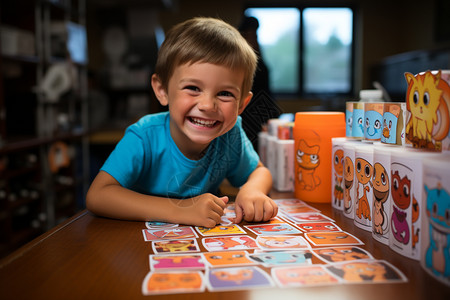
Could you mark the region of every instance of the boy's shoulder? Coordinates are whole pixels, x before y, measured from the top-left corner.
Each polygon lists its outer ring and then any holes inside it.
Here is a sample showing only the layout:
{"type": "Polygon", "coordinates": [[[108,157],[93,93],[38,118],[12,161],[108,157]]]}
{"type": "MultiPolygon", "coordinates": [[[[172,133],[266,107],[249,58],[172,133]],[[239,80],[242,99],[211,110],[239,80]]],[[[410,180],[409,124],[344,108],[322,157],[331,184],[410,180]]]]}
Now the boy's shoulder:
{"type": "Polygon", "coordinates": [[[165,126],[167,123],[169,115],[169,114],[168,110],[167,112],[163,112],[151,114],[146,115],[142,117],[135,123],[130,126],[129,129],[140,130],[144,130],[148,129],[152,127],[156,127],[165,126]]]}

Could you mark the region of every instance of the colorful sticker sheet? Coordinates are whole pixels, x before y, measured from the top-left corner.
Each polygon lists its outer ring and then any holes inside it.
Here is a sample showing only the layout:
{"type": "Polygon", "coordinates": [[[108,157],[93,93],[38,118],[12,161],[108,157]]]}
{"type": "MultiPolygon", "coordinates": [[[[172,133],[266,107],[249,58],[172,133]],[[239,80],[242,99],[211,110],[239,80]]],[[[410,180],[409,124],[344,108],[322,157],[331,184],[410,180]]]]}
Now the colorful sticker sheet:
{"type": "Polygon", "coordinates": [[[376,259],[367,251],[360,247],[364,243],[355,236],[342,230],[334,221],[306,203],[297,199],[275,199],[279,209],[279,215],[271,220],[257,224],[247,224],[242,227],[233,223],[235,218],[235,204],[229,204],[225,210],[221,223],[213,228],[195,227],[159,222],[146,222],[142,232],[145,241],[150,242],[153,253],[149,255],[149,271],[142,283],[142,294],[147,295],[186,293],[200,293],[206,290],[213,292],[267,288],[282,288],[350,284],[396,283],[408,281],[402,272],[386,261],[376,259]]]}

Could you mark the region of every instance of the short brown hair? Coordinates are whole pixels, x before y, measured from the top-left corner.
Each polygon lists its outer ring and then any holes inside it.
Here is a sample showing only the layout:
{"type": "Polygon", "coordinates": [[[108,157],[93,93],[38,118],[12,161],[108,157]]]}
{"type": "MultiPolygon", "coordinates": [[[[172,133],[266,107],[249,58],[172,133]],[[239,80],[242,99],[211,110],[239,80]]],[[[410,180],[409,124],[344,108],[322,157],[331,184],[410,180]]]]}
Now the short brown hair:
{"type": "Polygon", "coordinates": [[[213,18],[197,17],[181,23],[173,27],[168,33],[159,51],[155,72],[161,81],[163,87],[167,90],[169,80],[174,71],[175,67],[188,63],[202,62],[229,67],[231,69],[244,70],[244,77],[241,98],[244,98],[251,89],[254,75],[257,63],[257,57],[252,48],[235,28],[229,24],[221,20],[213,18]]]}

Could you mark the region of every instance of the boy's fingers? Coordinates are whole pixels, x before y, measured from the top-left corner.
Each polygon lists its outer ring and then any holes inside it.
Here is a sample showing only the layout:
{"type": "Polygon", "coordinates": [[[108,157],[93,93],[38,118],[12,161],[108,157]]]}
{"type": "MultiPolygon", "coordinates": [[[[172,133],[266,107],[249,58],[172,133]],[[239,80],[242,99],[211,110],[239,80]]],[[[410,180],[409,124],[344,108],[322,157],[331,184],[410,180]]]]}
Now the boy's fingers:
{"type": "Polygon", "coordinates": [[[236,213],[235,221],[234,221],[236,224],[241,222],[243,217],[244,212],[243,211],[240,205],[236,204],[235,207],[235,215],[236,213]]]}

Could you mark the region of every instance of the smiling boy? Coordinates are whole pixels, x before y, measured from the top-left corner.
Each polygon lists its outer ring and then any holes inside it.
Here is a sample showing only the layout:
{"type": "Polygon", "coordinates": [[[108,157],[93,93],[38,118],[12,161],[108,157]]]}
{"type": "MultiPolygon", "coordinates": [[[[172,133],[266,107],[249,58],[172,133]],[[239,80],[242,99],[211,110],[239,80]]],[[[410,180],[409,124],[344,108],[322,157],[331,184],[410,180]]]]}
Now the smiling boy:
{"type": "Polygon", "coordinates": [[[88,192],[86,201],[88,209],[99,215],[127,220],[160,221],[190,225],[212,227],[219,223],[229,198],[214,196],[221,182],[226,178],[240,189],[236,197],[236,223],[242,221],[265,221],[277,215],[277,206],[267,195],[271,188],[272,180],[270,173],[261,163],[250,142],[243,131],[240,116],[252,97],[251,88],[257,60],[255,53],[235,28],[220,20],[209,18],[195,18],[175,26],[168,34],[159,52],[155,72],[150,81],[159,103],[169,108],[169,112],[147,115],[127,129],[124,136],[109,157],[94,180],[88,192]]]}

